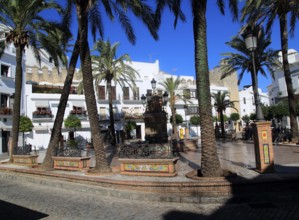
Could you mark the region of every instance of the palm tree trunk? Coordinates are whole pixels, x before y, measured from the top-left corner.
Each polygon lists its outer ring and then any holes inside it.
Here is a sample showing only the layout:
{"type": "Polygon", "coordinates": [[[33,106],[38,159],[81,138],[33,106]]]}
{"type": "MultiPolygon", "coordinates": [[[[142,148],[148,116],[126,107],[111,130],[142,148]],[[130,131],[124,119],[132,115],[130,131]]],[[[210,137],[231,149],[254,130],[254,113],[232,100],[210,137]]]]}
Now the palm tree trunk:
{"type": "Polygon", "coordinates": [[[17,45],[16,48],[16,63],[15,82],[15,98],[13,106],[13,113],[12,115],[13,119],[12,126],[12,152],[10,152],[10,161],[12,161],[12,156],[18,146],[19,129],[20,113],[21,95],[22,91],[23,71],[22,65],[23,49],[21,45],[17,45]]]}
{"type": "Polygon", "coordinates": [[[288,60],[288,39],[287,20],[287,16],[286,13],[283,17],[281,14],[279,18],[280,24],[281,45],[282,51],[283,65],[286,84],[287,89],[288,99],[290,118],[291,132],[292,138],[292,142],[298,143],[299,142],[298,131],[298,125],[296,117],[296,106],[294,93],[292,84],[292,80],[289,63],[288,60]]]}
{"type": "Polygon", "coordinates": [[[177,128],[176,117],[176,112],[174,107],[175,101],[175,94],[173,94],[172,97],[173,98],[171,106],[172,122],[173,134],[173,138],[176,142],[179,138],[178,132],[177,128]]]}
{"type": "Polygon", "coordinates": [[[88,1],[81,1],[76,5],[77,12],[78,24],[80,36],[80,58],[82,70],[83,79],[83,83],[85,94],[86,103],[88,114],[91,130],[91,135],[93,142],[95,153],[96,161],[95,170],[93,171],[102,173],[107,172],[111,172],[105,153],[105,151],[101,135],[98,116],[97,112],[97,108],[94,89],[93,82],[92,70],[91,65],[91,59],[89,47],[88,42],[88,12],[87,14],[88,1]]]}
{"type": "Polygon", "coordinates": [[[52,156],[53,158],[54,149],[56,148],[61,136],[61,129],[63,122],[66,107],[73,78],[80,52],[79,47],[79,33],[78,33],[76,42],[74,46],[67,74],[62,91],[58,108],[53,127],[50,140],[44,160],[41,166],[45,168],[51,168],[53,165],[53,161],[52,156]]]}
{"type": "Polygon", "coordinates": [[[220,166],[220,162],[217,154],[216,143],[213,126],[212,113],[211,101],[209,73],[207,51],[206,24],[206,11],[207,1],[205,0],[203,1],[194,1],[192,6],[194,18],[193,21],[193,26],[195,49],[195,59],[196,81],[197,88],[200,118],[201,134],[201,145],[202,149],[201,168],[201,175],[208,177],[218,176],[222,175],[222,171],[220,166]]]}
{"type": "Polygon", "coordinates": [[[111,79],[108,79],[107,82],[108,97],[109,107],[110,124],[110,130],[109,128],[110,135],[112,139],[111,141],[111,145],[115,146],[116,142],[115,132],[114,121],[113,103],[112,96],[112,92],[111,79]]]}
{"type": "Polygon", "coordinates": [[[225,133],[224,122],[224,118],[223,111],[218,112],[220,113],[221,128],[221,137],[224,138],[225,138],[225,133]]]}

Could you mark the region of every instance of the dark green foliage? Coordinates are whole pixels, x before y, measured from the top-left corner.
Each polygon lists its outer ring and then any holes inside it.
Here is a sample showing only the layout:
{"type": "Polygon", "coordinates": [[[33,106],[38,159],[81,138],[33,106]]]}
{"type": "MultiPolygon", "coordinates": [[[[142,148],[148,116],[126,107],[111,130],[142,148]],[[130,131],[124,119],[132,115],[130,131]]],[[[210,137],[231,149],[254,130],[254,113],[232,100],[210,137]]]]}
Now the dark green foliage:
{"type": "MultiPolygon", "coordinates": [[[[176,124],[180,124],[183,123],[183,118],[180,114],[176,114],[176,124]]],[[[173,120],[171,115],[170,118],[170,123],[172,123],[172,119],[173,120]]]]}
{"type": "Polygon", "coordinates": [[[32,131],[33,127],[34,127],[32,122],[30,118],[26,116],[20,116],[20,120],[19,129],[20,132],[28,132],[32,131]]]}
{"type": "Polygon", "coordinates": [[[194,125],[198,126],[200,123],[200,116],[196,115],[194,115],[190,118],[190,122],[193,126],[194,125]]]}
{"type": "Polygon", "coordinates": [[[241,118],[240,117],[239,113],[231,113],[230,118],[230,120],[235,121],[237,121],[241,118]]]}
{"type": "Polygon", "coordinates": [[[65,127],[68,128],[72,128],[76,129],[77,128],[81,128],[81,122],[79,118],[74,115],[69,115],[64,121],[65,127]]]}

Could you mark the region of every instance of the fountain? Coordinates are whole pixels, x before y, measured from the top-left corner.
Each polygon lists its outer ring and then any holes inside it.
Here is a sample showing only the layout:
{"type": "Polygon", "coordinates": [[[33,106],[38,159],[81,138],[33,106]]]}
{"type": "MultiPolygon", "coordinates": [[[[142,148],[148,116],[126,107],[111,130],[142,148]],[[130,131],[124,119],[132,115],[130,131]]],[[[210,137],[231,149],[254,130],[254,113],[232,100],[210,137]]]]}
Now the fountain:
{"type": "Polygon", "coordinates": [[[164,108],[168,100],[168,95],[166,91],[163,95],[153,94],[148,93],[145,98],[143,94],[141,98],[144,105],[146,103],[146,109],[144,114],[145,132],[145,142],[140,141],[135,143],[125,144],[121,146],[119,154],[119,159],[121,166],[121,174],[134,175],[161,176],[177,176],[176,163],[178,159],[174,153],[172,143],[168,142],[167,127],[167,114],[164,108]]]}

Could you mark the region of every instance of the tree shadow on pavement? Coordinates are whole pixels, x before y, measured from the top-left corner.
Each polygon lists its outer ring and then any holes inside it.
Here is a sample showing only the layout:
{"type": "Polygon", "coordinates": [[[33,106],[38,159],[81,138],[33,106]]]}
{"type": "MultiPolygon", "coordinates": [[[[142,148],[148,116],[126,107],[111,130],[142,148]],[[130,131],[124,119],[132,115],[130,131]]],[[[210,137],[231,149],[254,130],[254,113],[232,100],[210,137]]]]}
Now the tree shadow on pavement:
{"type": "Polygon", "coordinates": [[[39,212],[20,206],[7,202],[0,200],[0,205],[1,209],[0,214],[0,219],[5,219],[10,220],[8,219],[15,220],[30,220],[41,219],[46,217],[49,216],[49,215],[39,212]]]}
{"type": "Polygon", "coordinates": [[[192,204],[198,207],[198,212],[192,212],[176,210],[170,210],[162,216],[163,220],[198,219],[215,219],[219,220],[226,219],[246,219],[299,219],[299,174],[293,174],[291,175],[278,173],[267,173],[258,175],[256,178],[248,179],[240,176],[230,177],[224,179],[230,186],[230,194],[225,194],[220,182],[218,187],[215,187],[215,191],[210,196],[206,193],[203,197],[203,193],[196,190],[192,191],[192,196],[196,198],[207,207],[209,203],[213,205],[213,201],[218,201],[218,204],[222,201],[224,203],[220,208],[210,209],[209,214],[203,214],[199,204],[192,204]],[[217,194],[217,189],[220,192],[217,194]]]}

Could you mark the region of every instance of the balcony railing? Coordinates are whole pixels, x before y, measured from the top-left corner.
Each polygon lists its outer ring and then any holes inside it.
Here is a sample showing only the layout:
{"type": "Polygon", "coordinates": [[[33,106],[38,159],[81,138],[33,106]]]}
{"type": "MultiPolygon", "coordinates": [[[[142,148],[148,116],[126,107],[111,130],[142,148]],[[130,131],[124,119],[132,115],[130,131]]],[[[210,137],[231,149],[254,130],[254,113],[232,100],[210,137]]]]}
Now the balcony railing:
{"type": "Polygon", "coordinates": [[[33,112],[33,119],[38,119],[42,118],[45,119],[49,119],[53,117],[53,115],[51,111],[52,110],[50,110],[46,108],[42,108],[40,109],[39,107],[39,109],[33,112]]]}
{"type": "Polygon", "coordinates": [[[12,115],[12,111],[13,113],[12,108],[6,107],[5,107],[1,107],[0,110],[0,115],[12,115]]]}
{"type": "Polygon", "coordinates": [[[140,97],[136,96],[125,96],[124,94],[123,99],[125,101],[139,101],[140,99],[140,97]]]}

